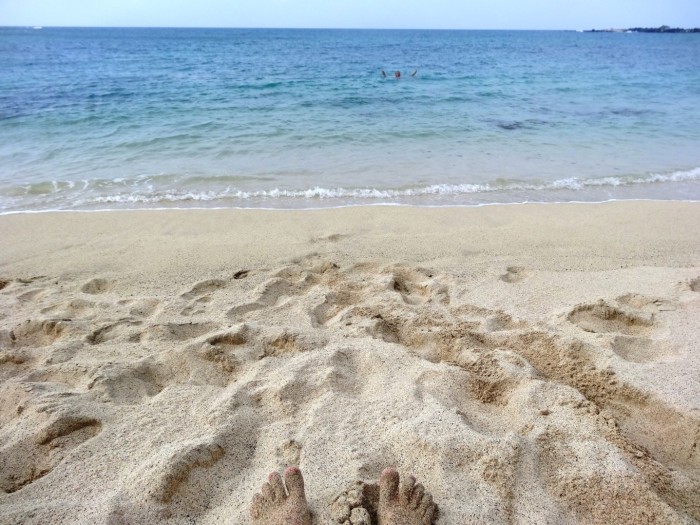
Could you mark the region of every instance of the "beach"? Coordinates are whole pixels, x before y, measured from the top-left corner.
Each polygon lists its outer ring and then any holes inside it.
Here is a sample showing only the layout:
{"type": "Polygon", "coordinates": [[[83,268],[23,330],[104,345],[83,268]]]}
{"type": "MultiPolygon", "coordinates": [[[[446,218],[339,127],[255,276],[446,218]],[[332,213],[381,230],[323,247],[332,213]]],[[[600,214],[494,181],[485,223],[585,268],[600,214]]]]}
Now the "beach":
{"type": "Polygon", "coordinates": [[[417,477],[439,506],[438,524],[699,524],[700,518],[700,203],[635,201],[594,204],[545,204],[442,208],[383,206],[298,211],[246,210],[180,210],[29,213],[0,216],[0,487],[0,524],[250,523],[248,505],[271,471],[300,466],[315,524],[358,524],[353,508],[364,507],[373,516],[380,472],[389,465],[417,477]]]}

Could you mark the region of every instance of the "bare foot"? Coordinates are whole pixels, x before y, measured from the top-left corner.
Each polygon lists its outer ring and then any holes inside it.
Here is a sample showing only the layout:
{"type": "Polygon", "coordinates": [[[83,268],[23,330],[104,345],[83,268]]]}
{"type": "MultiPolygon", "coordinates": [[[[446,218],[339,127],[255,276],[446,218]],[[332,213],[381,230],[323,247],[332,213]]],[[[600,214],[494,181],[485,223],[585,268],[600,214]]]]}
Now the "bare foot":
{"type": "Polygon", "coordinates": [[[262,493],[254,496],[250,506],[250,512],[254,525],[311,525],[311,514],[305,497],[303,476],[297,467],[288,467],[284,473],[284,484],[278,472],[272,472],[268,477],[268,482],[262,486],[262,493]]]}
{"type": "Polygon", "coordinates": [[[426,492],[421,484],[417,484],[414,476],[407,476],[399,488],[399,474],[394,468],[387,468],[382,473],[380,479],[380,495],[377,513],[378,513],[379,525],[431,525],[436,512],[436,507],[432,500],[432,496],[426,492]]]}

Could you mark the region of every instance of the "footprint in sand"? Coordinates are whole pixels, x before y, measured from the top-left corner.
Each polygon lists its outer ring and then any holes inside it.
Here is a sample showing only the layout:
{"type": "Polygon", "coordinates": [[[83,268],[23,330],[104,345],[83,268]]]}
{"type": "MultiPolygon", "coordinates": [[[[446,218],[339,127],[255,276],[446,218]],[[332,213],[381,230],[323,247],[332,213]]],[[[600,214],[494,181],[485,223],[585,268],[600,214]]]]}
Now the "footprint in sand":
{"type": "Polygon", "coordinates": [[[120,405],[137,405],[148,401],[159,394],[167,386],[176,381],[169,367],[150,358],[146,358],[136,362],[116,363],[101,367],[90,379],[87,388],[93,392],[97,392],[103,400],[120,405]]]}
{"type": "Polygon", "coordinates": [[[430,300],[431,294],[431,288],[428,282],[422,281],[427,277],[418,273],[409,270],[403,269],[394,272],[390,284],[390,288],[394,291],[400,294],[404,302],[411,305],[420,305],[430,300]]]}
{"type": "Polygon", "coordinates": [[[131,328],[143,325],[141,321],[122,320],[115,323],[106,325],[94,331],[86,337],[87,342],[93,345],[101,344],[119,338],[127,338],[129,342],[139,342],[142,334],[136,332],[131,328]]]}
{"type": "Polygon", "coordinates": [[[195,316],[205,314],[206,310],[205,306],[213,300],[210,296],[205,296],[195,300],[189,305],[181,311],[181,315],[186,316],[195,316]]]}
{"type": "Polygon", "coordinates": [[[276,453],[279,462],[283,467],[294,466],[298,467],[301,459],[302,446],[296,441],[292,439],[289,439],[276,449],[276,453]]]}
{"type": "Polygon", "coordinates": [[[40,321],[30,320],[14,327],[9,334],[9,338],[11,346],[22,347],[29,346],[42,347],[50,345],[65,334],[70,326],[70,321],[62,320],[46,320],[40,321]]]}
{"type": "Polygon", "coordinates": [[[257,291],[258,298],[254,301],[236,306],[230,309],[226,315],[230,318],[236,318],[246,314],[263,308],[277,305],[282,300],[286,297],[297,295],[307,288],[307,283],[303,282],[295,283],[287,279],[279,278],[274,278],[267,281],[260,286],[257,291]]]}
{"type": "Polygon", "coordinates": [[[178,381],[184,381],[195,384],[205,384],[221,386],[226,386],[235,381],[248,362],[254,362],[264,357],[264,350],[259,340],[256,330],[244,324],[234,326],[226,331],[205,335],[180,348],[166,358],[166,363],[178,381]]]}
{"type": "Polygon", "coordinates": [[[149,317],[155,314],[160,304],[158,299],[145,297],[146,298],[123,300],[116,302],[120,306],[124,306],[129,308],[129,314],[136,317],[149,317]]]}
{"type": "Polygon", "coordinates": [[[641,311],[654,313],[662,311],[671,311],[676,310],[676,307],[670,302],[661,298],[651,297],[634,293],[630,293],[617,298],[618,303],[641,311]]]}
{"type": "Polygon", "coordinates": [[[500,280],[507,283],[514,283],[519,282],[526,278],[530,274],[524,267],[518,266],[511,266],[506,268],[506,273],[500,276],[500,280]]]}
{"type": "Polygon", "coordinates": [[[74,391],[79,390],[84,391],[87,387],[89,380],[87,373],[88,367],[84,365],[78,364],[72,362],[53,364],[46,366],[35,366],[30,368],[28,373],[20,379],[30,383],[51,383],[51,386],[60,386],[61,389],[67,388],[74,391]]]}
{"type": "Polygon", "coordinates": [[[38,281],[43,281],[48,278],[45,276],[35,276],[37,277],[25,278],[21,278],[14,280],[7,278],[0,278],[0,290],[4,290],[7,289],[7,293],[10,294],[14,293],[17,299],[21,303],[26,303],[34,301],[43,297],[49,294],[50,290],[45,287],[30,287],[29,285],[35,284],[38,281]],[[16,286],[12,284],[16,282],[16,286]]]}
{"type": "Polygon", "coordinates": [[[183,299],[192,301],[188,306],[181,311],[181,315],[186,316],[200,315],[206,312],[205,305],[213,300],[211,296],[214,292],[223,288],[227,285],[227,282],[221,279],[210,279],[198,283],[191,289],[180,296],[183,299]]]}
{"type": "Polygon", "coordinates": [[[205,437],[200,439],[163,446],[153,451],[151,458],[136,469],[129,491],[138,498],[146,497],[161,503],[168,503],[188,480],[194,470],[210,468],[224,456],[226,450],[212,437],[205,437]]]}
{"type": "Polygon", "coordinates": [[[32,356],[30,352],[18,349],[14,350],[4,349],[3,338],[4,334],[0,334],[0,384],[6,383],[9,379],[20,375],[24,375],[32,362],[32,356]]]}
{"type": "Polygon", "coordinates": [[[673,357],[678,355],[677,351],[667,344],[658,343],[650,339],[644,338],[620,335],[615,338],[610,346],[613,352],[623,359],[630,362],[637,363],[649,363],[673,357]]]}
{"type": "Polygon", "coordinates": [[[654,324],[654,314],[631,309],[624,309],[613,306],[600,299],[597,303],[580,305],[574,308],[568,315],[568,320],[587,332],[596,333],[618,333],[626,335],[639,335],[648,332],[654,324]]]}
{"type": "Polygon", "coordinates": [[[49,306],[45,308],[41,309],[41,313],[50,315],[57,318],[66,319],[79,318],[89,316],[93,313],[95,304],[93,302],[82,299],[74,299],[72,300],[63,302],[49,306]]]}
{"type": "Polygon", "coordinates": [[[500,310],[496,310],[485,317],[483,324],[484,329],[488,332],[497,332],[528,328],[527,323],[513,319],[513,317],[506,313],[500,310]]]}
{"type": "Polygon", "coordinates": [[[335,233],[337,234],[332,234],[320,237],[315,237],[311,239],[311,243],[316,243],[329,242],[333,243],[338,242],[343,239],[350,236],[345,234],[341,234],[335,233]]]}
{"type": "Polygon", "coordinates": [[[221,279],[210,279],[198,283],[190,290],[182,294],[181,298],[188,300],[199,298],[225,287],[227,283],[221,279]]]}
{"type": "Polygon", "coordinates": [[[690,281],[688,284],[689,289],[694,292],[700,292],[700,277],[699,277],[690,281]]]}
{"type": "Polygon", "coordinates": [[[221,372],[233,378],[231,375],[241,370],[243,362],[237,354],[240,348],[248,343],[248,330],[246,326],[242,324],[238,329],[214,335],[208,338],[197,352],[201,358],[217,365],[221,372]]]}
{"type": "Polygon", "coordinates": [[[262,343],[263,352],[261,357],[268,357],[273,356],[277,357],[311,351],[323,346],[326,339],[315,337],[309,337],[295,331],[282,328],[271,330],[268,336],[263,338],[262,343]]]}
{"type": "Polygon", "coordinates": [[[40,276],[34,276],[27,278],[20,278],[16,281],[22,284],[30,284],[36,281],[45,279],[48,277],[43,275],[38,275],[40,276]]]}
{"type": "Polygon", "coordinates": [[[217,325],[213,323],[200,323],[190,322],[188,323],[171,323],[152,326],[143,332],[140,341],[147,341],[158,340],[179,342],[199,337],[217,328],[217,325]]]}
{"type": "Polygon", "coordinates": [[[101,278],[96,278],[89,281],[82,286],[81,291],[84,293],[93,295],[106,293],[108,291],[113,287],[113,283],[105,279],[101,278]]]}
{"type": "Polygon", "coordinates": [[[361,294],[350,290],[339,289],[338,292],[332,292],[325,295],[322,303],[317,305],[310,310],[310,318],[313,326],[318,327],[322,327],[328,325],[332,320],[336,318],[350,306],[361,301],[361,294]]]}
{"type": "Polygon", "coordinates": [[[48,291],[44,288],[37,288],[35,289],[29,290],[17,296],[17,298],[20,302],[25,303],[37,300],[46,295],[47,295],[48,291]]]}
{"type": "Polygon", "coordinates": [[[42,427],[33,438],[24,436],[17,441],[6,444],[0,453],[0,464],[4,465],[0,473],[0,490],[9,494],[17,491],[50,473],[57,465],[63,461],[70,451],[100,433],[102,426],[101,422],[91,417],[67,415],[61,415],[42,427]]]}

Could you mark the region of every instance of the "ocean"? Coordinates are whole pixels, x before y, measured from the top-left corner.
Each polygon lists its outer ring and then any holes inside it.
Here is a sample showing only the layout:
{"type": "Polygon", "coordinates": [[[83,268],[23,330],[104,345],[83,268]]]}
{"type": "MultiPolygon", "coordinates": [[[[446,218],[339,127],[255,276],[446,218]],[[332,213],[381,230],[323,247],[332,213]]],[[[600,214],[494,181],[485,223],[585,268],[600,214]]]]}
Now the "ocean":
{"type": "Polygon", "coordinates": [[[571,31],[488,31],[48,28],[0,28],[0,213],[51,210],[234,207],[298,209],[375,204],[435,206],[533,202],[594,202],[629,199],[700,200],[700,34],[587,33],[571,31]]]}

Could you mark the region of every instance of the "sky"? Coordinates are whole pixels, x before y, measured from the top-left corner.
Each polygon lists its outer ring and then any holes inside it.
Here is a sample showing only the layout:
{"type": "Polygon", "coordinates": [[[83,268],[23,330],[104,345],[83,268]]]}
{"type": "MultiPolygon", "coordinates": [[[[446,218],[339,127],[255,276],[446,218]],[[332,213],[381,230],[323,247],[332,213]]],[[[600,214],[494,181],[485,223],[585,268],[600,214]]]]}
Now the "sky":
{"type": "Polygon", "coordinates": [[[235,27],[376,28],[474,29],[576,29],[674,26],[679,27],[700,27],[700,0],[187,0],[0,0],[0,26],[134,26],[157,27],[235,27]]]}

